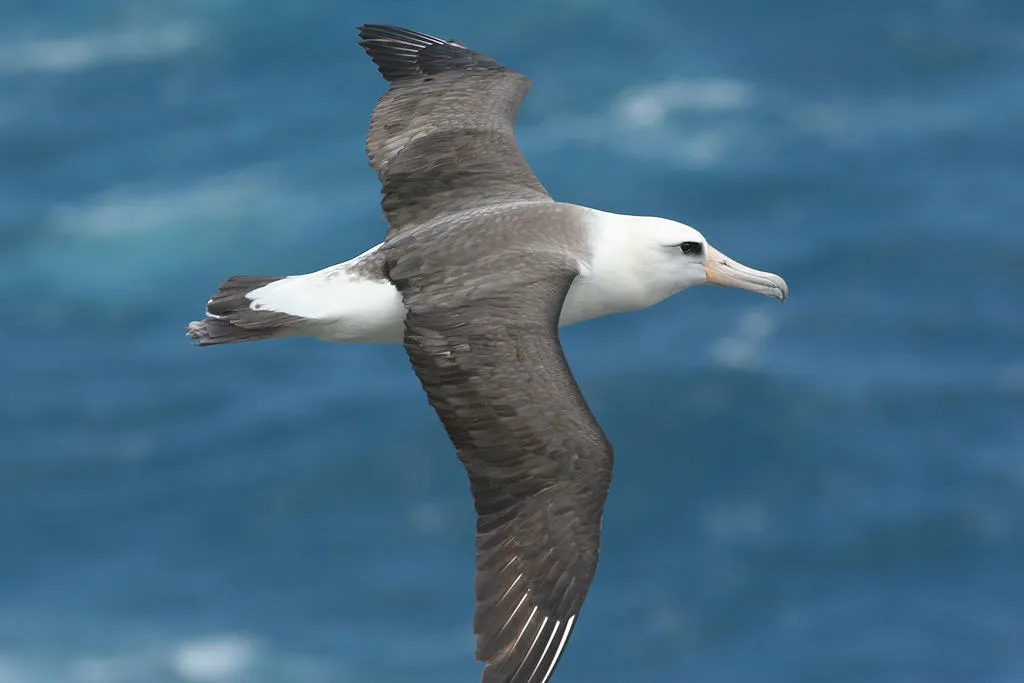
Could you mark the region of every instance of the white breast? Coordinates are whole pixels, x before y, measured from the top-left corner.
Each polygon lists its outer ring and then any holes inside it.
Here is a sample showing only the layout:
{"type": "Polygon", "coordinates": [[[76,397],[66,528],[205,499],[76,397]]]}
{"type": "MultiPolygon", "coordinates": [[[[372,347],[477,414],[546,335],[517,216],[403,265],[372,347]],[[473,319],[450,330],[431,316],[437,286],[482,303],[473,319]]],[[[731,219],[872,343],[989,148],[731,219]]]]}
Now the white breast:
{"type": "Polygon", "coordinates": [[[559,321],[562,326],[610,314],[643,308],[671,294],[667,287],[664,293],[653,290],[649,262],[644,259],[645,244],[637,239],[645,233],[644,223],[652,219],[610,213],[581,207],[587,212],[586,224],[588,230],[589,260],[581,265],[581,272],[568,292],[559,321]]]}

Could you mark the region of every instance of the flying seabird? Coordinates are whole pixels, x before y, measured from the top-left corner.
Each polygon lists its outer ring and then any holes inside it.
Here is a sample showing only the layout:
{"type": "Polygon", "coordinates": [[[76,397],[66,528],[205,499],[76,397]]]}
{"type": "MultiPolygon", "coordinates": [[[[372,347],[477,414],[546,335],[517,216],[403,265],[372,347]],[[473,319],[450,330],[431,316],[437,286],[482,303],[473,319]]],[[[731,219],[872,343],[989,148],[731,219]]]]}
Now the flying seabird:
{"type": "Polygon", "coordinates": [[[700,232],[687,225],[662,218],[619,215],[552,200],[523,158],[514,139],[514,120],[531,81],[459,43],[392,26],[366,25],[359,28],[360,43],[390,86],[373,111],[366,145],[369,161],[382,183],[382,208],[389,228],[383,243],[350,260],[314,273],[285,277],[234,276],[223,283],[207,305],[207,318],[186,328],[198,346],[307,335],[334,342],[401,342],[468,475],[477,515],[474,633],[484,683],[545,683],[554,671],[576,622],[597,567],[602,513],[612,474],[613,450],[575,383],[559,343],[558,326],[649,306],[689,287],[709,283],[738,288],[784,300],[789,291],[782,277],[743,266],[710,246],[700,232]]]}

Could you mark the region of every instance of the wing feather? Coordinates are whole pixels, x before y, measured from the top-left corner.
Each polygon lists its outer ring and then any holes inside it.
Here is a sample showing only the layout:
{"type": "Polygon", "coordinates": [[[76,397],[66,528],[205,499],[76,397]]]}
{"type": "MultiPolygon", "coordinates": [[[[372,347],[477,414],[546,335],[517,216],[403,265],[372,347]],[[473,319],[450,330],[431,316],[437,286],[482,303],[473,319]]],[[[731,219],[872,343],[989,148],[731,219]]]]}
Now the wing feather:
{"type": "Polygon", "coordinates": [[[587,407],[568,368],[557,337],[557,318],[575,272],[563,259],[508,251],[489,264],[502,274],[500,287],[485,281],[471,282],[459,267],[439,267],[428,251],[409,258],[392,257],[389,275],[403,295],[407,308],[405,348],[432,404],[445,427],[468,474],[478,518],[475,628],[478,660],[485,662],[482,683],[542,683],[550,677],[565,647],[597,567],[601,517],[611,475],[612,449],[587,407]]]}
{"type": "Polygon", "coordinates": [[[390,227],[389,235],[407,225],[425,223],[443,215],[498,203],[517,201],[552,201],[523,158],[513,136],[518,108],[530,86],[529,79],[460,44],[393,26],[365,25],[359,28],[360,43],[389,83],[389,90],[380,98],[372,114],[367,141],[367,155],[382,184],[382,207],[390,227]]]}

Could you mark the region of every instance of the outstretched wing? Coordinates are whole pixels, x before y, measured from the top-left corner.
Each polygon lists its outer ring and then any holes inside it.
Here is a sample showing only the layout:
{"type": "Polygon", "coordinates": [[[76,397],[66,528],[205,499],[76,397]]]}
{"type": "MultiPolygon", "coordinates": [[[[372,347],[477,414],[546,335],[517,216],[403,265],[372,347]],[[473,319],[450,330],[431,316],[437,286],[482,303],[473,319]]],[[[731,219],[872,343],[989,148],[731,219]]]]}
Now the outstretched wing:
{"type": "Polygon", "coordinates": [[[389,83],[389,90],[376,103],[366,144],[369,161],[382,182],[382,206],[392,234],[406,225],[423,223],[443,215],[481,206],[516,201],[551,201],[547,193],[521,155],[514,138],[515,119],[522,100],[530,86],[529,79],[462,45],[405,29],[379,25],[365,25],[359,28],[360,43],[389,83]]]}
{"type": "Polygon", "coordinates": [[[401,292],[408,309],[404,344],[412,363],[468,474],[478,516],[474,630],[477,636],[476,658],[486,663],[482,683],[544,683],[551,676],[571,633],[597,567],[602,513],[612,470],[612,449],[585,402],[569,370],[557,337],[557,322],[563,300],[576,273],[560,256],[510,251],[453,258],[449,252],[442,270],[426,245],[425,252],[389,256],[390,277],[401,292]]]}

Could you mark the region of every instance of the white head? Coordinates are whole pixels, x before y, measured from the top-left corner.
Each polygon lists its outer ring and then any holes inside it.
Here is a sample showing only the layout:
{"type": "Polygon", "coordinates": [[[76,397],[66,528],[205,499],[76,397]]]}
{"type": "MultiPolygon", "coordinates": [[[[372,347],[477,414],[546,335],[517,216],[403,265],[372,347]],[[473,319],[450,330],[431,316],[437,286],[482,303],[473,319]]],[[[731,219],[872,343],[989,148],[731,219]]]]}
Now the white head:
{"type": "Polygon", "coordinates": [[[633,310],[649,306],[687,288],[699,285],[712,284],[742,289],[783,300],[788,296],[788,288],[784,280],[776,274],[754,270],[730,259],[710,245],[699,231],[687,225],[662,218],[626,216],[595,211],[591,229],[592,257],[583,287],[587,299],[595,298],[603,300],[603,312],[589,311],[584,316],[569,315],[577,319],[619,311],[633,310]]]}

